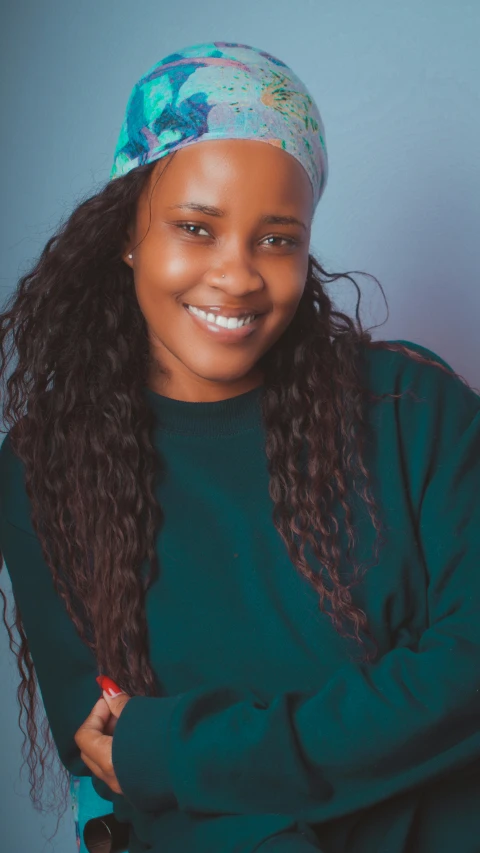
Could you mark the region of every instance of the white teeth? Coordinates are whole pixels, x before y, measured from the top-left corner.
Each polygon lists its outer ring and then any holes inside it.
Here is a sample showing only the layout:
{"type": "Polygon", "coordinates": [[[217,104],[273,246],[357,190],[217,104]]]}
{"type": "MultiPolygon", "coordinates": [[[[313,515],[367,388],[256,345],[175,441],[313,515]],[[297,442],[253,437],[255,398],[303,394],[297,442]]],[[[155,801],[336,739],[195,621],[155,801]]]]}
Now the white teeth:
{"type": "Polygon", "coordinates": [[[255,319],[255,315],[251,315],[239,318],[232,317],[228,318],[221,315],[216,315],[212,313],[207,313],[193,306],[187,306],[188,310],[192,313],[211,323],[215,323],[221,327],[231,329],[238,328],[251,322],[255,319]]]}

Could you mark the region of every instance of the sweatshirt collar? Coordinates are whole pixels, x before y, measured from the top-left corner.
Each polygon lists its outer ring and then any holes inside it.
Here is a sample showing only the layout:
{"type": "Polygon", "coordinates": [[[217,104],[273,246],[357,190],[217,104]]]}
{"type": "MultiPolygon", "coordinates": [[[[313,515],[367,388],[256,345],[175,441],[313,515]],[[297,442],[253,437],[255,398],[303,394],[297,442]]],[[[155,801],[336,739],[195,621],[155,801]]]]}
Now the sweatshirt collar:
{"type": "Polygon", "coordinates": [[[261,402],[264,388],[263,384],[237,396],[214,402],[189,402],[173,399],[154,392],[148,386],[144,386],[144,394],[155,415],[158,429],[169,433],[194,436],[213,436],[232,435],[256,429],[262,424],[261,402]]]}

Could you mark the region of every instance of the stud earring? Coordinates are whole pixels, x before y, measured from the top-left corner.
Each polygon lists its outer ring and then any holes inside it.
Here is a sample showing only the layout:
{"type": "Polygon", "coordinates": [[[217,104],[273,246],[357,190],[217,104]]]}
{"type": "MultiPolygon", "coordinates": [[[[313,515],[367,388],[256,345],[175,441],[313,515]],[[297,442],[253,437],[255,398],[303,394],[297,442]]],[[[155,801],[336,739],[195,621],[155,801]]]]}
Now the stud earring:
{"type": "Polygon", "coordinates": [[[131,253],[130,252],[128,256],[131,260],[133,258],[133,254],[131,253]]]}

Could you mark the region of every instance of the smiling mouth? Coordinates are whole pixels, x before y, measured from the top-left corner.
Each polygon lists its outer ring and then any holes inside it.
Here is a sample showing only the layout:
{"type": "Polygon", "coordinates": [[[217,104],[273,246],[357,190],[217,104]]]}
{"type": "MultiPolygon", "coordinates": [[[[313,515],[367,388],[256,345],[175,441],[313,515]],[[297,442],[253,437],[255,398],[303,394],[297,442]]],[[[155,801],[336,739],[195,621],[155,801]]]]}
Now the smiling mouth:
{"type": "Polygon", "coordinates": [[[240,343],[245,339],[255,335],[255,333],[262,321],[263,314],[252,314],[241,317],[225,317],[220,314],[211,312],[207,313],[185,303],[183,307],[195,325],[207,335],[211,337],[219,343],[233,344],[240,343]]]}
{"type": "Polygon", "coordinates": [[[224,329],[232,329],[241,328],[253,322],[261,315],[257,313],[242,311],[235,315],[228,316],[219,312],[209,311],[205,311],[194,306],[184,303],[184,306],[189,313],[211,324],[215,324],[224,329]]]}

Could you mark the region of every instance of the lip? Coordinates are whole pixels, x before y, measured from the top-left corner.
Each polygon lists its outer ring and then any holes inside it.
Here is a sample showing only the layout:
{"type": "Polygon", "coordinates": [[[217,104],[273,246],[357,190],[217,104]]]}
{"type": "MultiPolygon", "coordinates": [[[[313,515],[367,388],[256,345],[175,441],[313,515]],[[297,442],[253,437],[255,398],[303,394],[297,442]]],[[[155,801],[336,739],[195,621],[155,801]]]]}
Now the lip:
{"type": "Polygon", "coordinates": [[[219,342],[232,343],[240,341],[249,336],[257,329],[264,315],[259,315],[251,324],[234,329],[227,329],[216,324],[207,321],[190,312],[184,303],[184,309],[193,322],[201,329],[210,336],[219,342]]]}
{"type": "Polygon", "coordinates": [[[266,312],[261,312],[252,308],[236,307],[231,307],[223,305],[221,306],[216,305],[216,306],[192,304],[189,307],[194,307],[207,313],[221,314],[227,318],[249,316],[253,314],[259,315],[266,312]]]}

